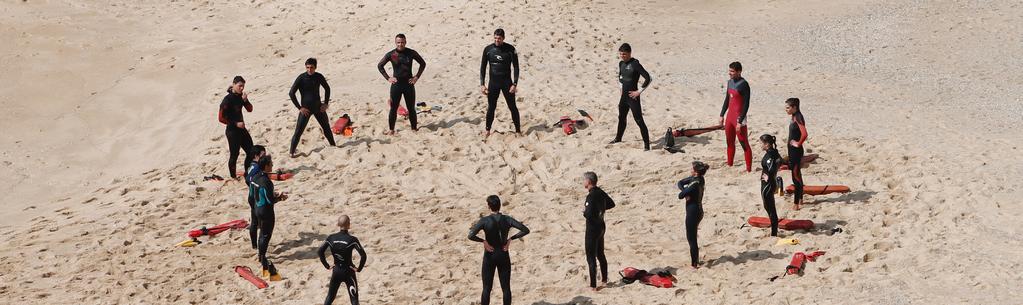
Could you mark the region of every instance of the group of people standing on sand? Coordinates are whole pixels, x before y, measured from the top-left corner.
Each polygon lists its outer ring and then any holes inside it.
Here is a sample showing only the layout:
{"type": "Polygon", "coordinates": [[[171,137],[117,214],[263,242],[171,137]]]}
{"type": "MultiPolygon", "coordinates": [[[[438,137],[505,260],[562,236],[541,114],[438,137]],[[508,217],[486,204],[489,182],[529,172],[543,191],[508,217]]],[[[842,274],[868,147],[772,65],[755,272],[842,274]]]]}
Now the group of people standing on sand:
{"type": "MultiPolygon", "coordinates": [[[[236,75],[221,104],[219,118],[226,126],[225,134],[229,145],[228,169],[231,177],[238,180],[235,164],[241,151],[246,153],[243,165],[248,167],[242,176],[248,187],[247,199],[251,213],[250,239],[263,269],[263,276],[273,280],[280,277],[266,255],[275,225],[274,205],[289,198],[287,194],[275,191],[273,180],[269,176],[274,170],[272,158],[263,145],[254,145],[244,120],[243,109],[251,113],[253,106],[245,92],[245,78],[236,75]]],[[[468,239],[483,244],[482,272],[483,288],[481,304],[489,304],[495,270],[503,292],[503,304],[511,304],[511,260],[509,253],[510,242],[530,234],[528,227],[512,217],[501,213],[502,200],[495,194],[484,200],[492,213],[477,220],[469,232],[468,239]],[[518,233],[509,236],[513,227],[518,233]],[[480,231],[484,232],[484,238],[477,236],[480,231]]],[[[496,29],[493,43],[484,48],[480,69],[480,89],[487,101],[485,138],[491,136],[497,99],[503,94],[510,111],[516,133],[521,134],[520,120],[515,98],[519,76],[519,61],[515,48],[506,42],[504,29],[496,29]]],[[[318,251],[322,265],[332,272],[325,304],[331,304],[341,284],[346,284],[352,304],[358,304],[358,286],[355,274],[365,267],[366,253],[358,239],[350,234],[351,220],[346,214],[336,220],[340,231],[328,237],[318,251]],[[325,254],[329,249],[335,265],[328,264],[325,254]],[[352,251],[359,253],[360,261],[356,268],[352,251]]],[[[396,47],[384,55],[376,66],[390,85],[387,135],[394,135],[397,112],[402,97],[410,110],[416,108],[415,85],[425,70],[425,60],[414,50],[407,48],[405,35],[397,34],[394,40],[396,47]],[[393,74],[388,74],[385,67],[390,61],[393,74]],[[413,63],[419,64],[414,74],[413,63]]],[[[289,147],[289,155],[296,158],[296,150],[310,117],[315,118],[330,146],[336,145],[327,120],[331,91],[325,77],[316,71],[317,59],[309,58],[305,63],[305,71],[296,78],[288,94],[299,113],[295,131],[289,147]]],[[[616,206],[614,200],[599,186],[597,173],[587,172],[582,175],[582,184],[587,191],[583,214],[585,221],[585,252],[589,273],[589,287],[598,291],[597,272],[605,285],[608,280],[608,264],[604,252],[605,212],[616,206]]],[[[732,167],[737,138],[743,150],[746,172],[752,171],[752,149],[748,141],[747,113],[750,105],[750,86],[742,76],[742,64],[733,61],[728,67],[729,80],[719,119],[720,128],[725,130],[727,164],[732,167]]],[[[630,110],[640,131],[645,151],[650,149],[649,133],[642,114],[641,97],[652,81],[650,74],[632,55],[632,47],[627,43],[620,46],[619,78],[621,94],[618,104],[618,122],[615,137],[609,144],[621,143],[630,110]]],[[[704,215],[703,200],[706,187],[705,177],[710,166],[700,161],[693,161],[690,176],[677,182],[678,198],[685,200],[685,233],[690,247],[691,267],[699,268],[698,227],[704,215]]],[[[760,178],[763,205],[771,220],[771,236],[777,236],[779,218],[773,196],[779,186],[776,177],[783,160],[777,148],[776,138],[768,133],[759,137],[764,155],[761,161],[762,172],[760,178]]],[[[785,100],[785,110],[791,116],[787,140],[788,164],[795,187],[794,209],[798,209],[802,199],[802,180],[800,168],[807,131],[797,97],[785,100]]],[[[415,111],[409,111],[408,117],[412,130],[418,130],[415,111]]]]}

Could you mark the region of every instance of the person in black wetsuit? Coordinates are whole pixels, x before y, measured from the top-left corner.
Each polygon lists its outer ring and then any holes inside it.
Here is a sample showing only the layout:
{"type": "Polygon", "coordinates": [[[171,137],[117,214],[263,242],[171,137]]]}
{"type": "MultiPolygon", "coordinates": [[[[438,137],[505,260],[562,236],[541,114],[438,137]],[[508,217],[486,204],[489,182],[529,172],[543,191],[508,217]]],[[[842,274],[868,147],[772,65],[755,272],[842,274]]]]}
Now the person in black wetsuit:
{"type": "Polygon", "coordinates": [[[231,85],[227,90],[227,94],[223,99],[220,105],[219,116],[219,120],[226,125],[225,133],[229,146],[229,153],[228,168],[230,177],[237,178],[236,166],[239,150],[243,150],[246,154],[243,164],[243,168],[249,165],[253,160],[252,145],[253,147],[252,139],[245,125],[242,108],[244,108],[251,113],[253,106],[248,100],[247,95],[244,91],[245,81],[241,76],[235,76],[231,85]]]}
{"type": "Polygon", "coordinates": [[[778,225],[779,219],[775,205],[774,197],[778,187],[776,177],[782,161],[781,156],[776,147],[776,138],[768,134],[764,134],[760,136],[762,148],[765,152],[761,162],[762,173],[761,178],[761,194],[763,206],[767,213],[771,223],[771,236],[778,236],[778,225]]]}
{"type": "Polygon", "coordinates": [[[607,262],[604,251],[604,235],[606,226],[604,220],[605,211],[615,207],[615,202],[609,197],[607,193],[597,186],[598,176],[593,172],[587,172],[583,174],[583,185],[588,191],[583,214],[586,220],[585,243],[585,250],[586,258],[589,269],[589,284],[592,290],[596,291],[599,290],[596,282],[597,268],[598,260],[600,269],[602,286],[607,284],[608,279],[607,262]]]}
{"type": "Polygon", "coordinates": [[[505,99],[512,117],[516,133],[521,134],[519,113],[516,105],[515,96],[519,74],[519,66],[517,52],[513,46],[504,42],[505,36],[504,30],[499,28],[494,33],[494,43],[485,47],[482,58],[480,69],[480,82],[482,94],[487,96],[488,105],[486,115],[486,126],[485,137],[489,137],[494,119],[497,100],[502,93],[505,99]],[[489,63],[490,79],[489,85],[485,85],[487,67],[489,63]]]}
{"type": "Polygon", "coordinates": [[[343,282],[347,287],[352,305],[358,305],[358,287],[356,273],[361,272],[365,264],[367,256],[365,251],[357,238],[349,234],[350,224],[350,219],[346,214],[339,217],[337,224],[340,229],[340,231],[327,237],[326,241],[321,246],[317,252],[320,260],[325,268],[332,271],[332,275],[329,283],[328,291],[324,305],[330,305],[336,296],[339,286],[343,282]],[[334,264],[333,269],[328,263],[325,257],[325,253],[329,248],[334,259],[334,264]],[[360,263],[356,269],[352,254],[353,250],[357,251],[360,257],[360,263]]]}
{"type": "Polygon", "coordinates": [[[294,82],[289,92],[289,96],[294,106],[300,110],[295,131],[293,135],[289,152],[291,157],[295,157],[296,149],[311,116],[315,117],[331,147],[336,145],[329,125],[327,111],[329,107],[330,97],[330,88],[324,76],[316,71],[318,61],[314,58],[310,58],[305,61],[306,72],[299,75],[294,82]],[[319,88],[322,86],[324,90],[324,98],[321,102],[319,88]],[[296,92],[301,92],[301,104],[296,96],[296,92]]]}
{"type": "Polygon", "coordinates": [[[789,160],[789,167],[792,177],[792,182],[794,186],[794,209],[798,211],[802,203],[803,191],[804,184],[801,173],[801,164],[804,153],[803,144],[808,136],[804,118],[800,110],[800,100],[797,98],[790,98],[786,100],[786,112],[791,116],[790,120],[787,145],[789,160]]]}
{"type": "Polygon", "coordinates": [[[252,162],[245,174],[246,185],[250,185],[250,191],[247,196],[247,200],[250,207],[250,222],[249,229],[251,245],[253,249],[257,249],[259,219],[256,214],[256,199],[255,192],[251,192],[251,184],[252,178],[262,172],[258,162],[266,153],[265,147],[261,145],[254,145],[252,151],[255,161],[252,162]]]}
{"type": "Polygon", "coordinates": [[[416,99],[414,86],[424,71],[426,63],[419,53],[412,49],[406,48],[406,36],[403,34],[396,34],[395,41],[396,48],[387,52],[378,64],[378,69],[382,76],[391,84],[389,101],[390,107],[388,117],[389,130],[385,133],[391,135],[395,134],[395,125],[397,117],[397,112],[402,96],[404,96],[406,106],[411,127],[414,131],[418,131],[415,104],[416,99]],[[388,75],[384,67],[389,62],[392,64],[393,76],[388,75]],[[413,61],[419,64],[418,70],[414,76],[412,73],[413,61]]]}
{"type": "Polygon", "coordinates": [[[288,195],[281,193],[275,193],[273,183],[269,178],[267,174],[273,171],[273,163],[270,156],[263,156],[258,162],[261,171],[255,175],[250,183],[249,191],[256,199],[255,205],[258,222],[258,257],[263,269],[263,276],[266,277],[273,275],[271,265],[266,255],[275,224],[275,219],[274,206],[277,202],[286,200],[288,195]]]}
{"type": "Polygon", "coordinates": [[[510,305],[512,301],[510,282],[511,272],[511,262],[508,250],[510,241],[524,237],[530,232],[527,227],[512,217],[500,213],[501,202],[498,196],[492,195],[487,197],[487,204],[493,214],[480,218],[472,227],[469,232],[468,239],[477,242],[483,242],[485,251],[482,262],[482,273],[483,289],[481,297],[481,305],[489,305],[490,294],[493,286],[493,277],[496,268],[503,293],[503,305],[510,305]],[[519,230],[515,235],[507,237],[511,227],[519,230]],[[484,231],[485,239],[481,239],[477,235],[480,230],[484,231]]]}
{"type": "Polygon", "coordinates": [[[705,189],[705,181],[704,176],[709,167],[707,164],[695,160],[692,164],[692,173],[690,177],[680,180],[676,185],[681,191],[677,197],[680,199],[686,198],[686,214],[685,218],[686,236],[690,247],[691,267],[695,269],[699,268],[699,249],[697,241],[697,232],[699,224],[702,220],[704,213],[702,206],[702,201],[705,189]]]}
{"type": "Polygon", "coordinates": [[[637,59],[631,57],[632,48],[628,43],[624,43],[619,49],[619,53],[621,60],[619,64],[619,80],[621,84],[621,93],[620,100],[618,105],[619,113],[616,137],[609,144],[620,143],[626,126],[626,118],[629,111],[633,111],[633,116],[640,130],[642,138],[644,142],[644,149],[648,151],[650,147],[649,132],[642,116],[642,110],[640,96],[647,88],[651,82],[651,77],[637,59]],[[641,88],[638,83],[640,77],[645,78],[641,88]]]}

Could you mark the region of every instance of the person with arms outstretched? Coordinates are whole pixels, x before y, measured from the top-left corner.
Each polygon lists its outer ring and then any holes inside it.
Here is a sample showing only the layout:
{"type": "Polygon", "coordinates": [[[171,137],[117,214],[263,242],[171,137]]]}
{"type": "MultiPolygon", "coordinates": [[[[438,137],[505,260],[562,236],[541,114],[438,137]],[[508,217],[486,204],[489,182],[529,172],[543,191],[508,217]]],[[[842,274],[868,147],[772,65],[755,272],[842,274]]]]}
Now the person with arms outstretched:
{"type": "Polygon", "coordinates": [[[402,97],[404,97],[409,121],[413,131],[418,131],[415,102],[416,104],[415,86],[425,69],[425,60],[414,50],[406,47],[406,35],[397,33],[394,40],[396,48],[387,52],[379,62],[377,66],[380,73],[390,84],[390,90],[388,122],[389,129],[385,134],[394,136],[398,109],[402,97]],[[393,75],[388,75],[384,66],[391,62],[393,75]],[[416,73],[412,73],[413,62],[418,63],[418,69],[416,73]]]}
{"type": "Polygon", "coordinates": [[[484,243],[484,252],[482,264],[482,273],[483,289],[481,297],[481,305],[489,305],[490,294],[493,287],[493,280],[495,269],[498,275],[503,294],[503,305],[512,305],[512,296],[510,284],[511,278],[511,262],[509,252],[509,245],[511,241],[526,236],[530,232],[528,228],[513,217],[500,213],[501,201],[499,197],[495,195],[487,196],[487,204],[492,213],[479,219],[472,227],[469,232],[468,239],[477,242],[484,243]],[[519,230],[515,235],[508,237],[511,227],[519,230]],[[484,231],[484,239],[477,236],[480,230],[484,231]]]}
{"type": "Polygon", "coordinates": [[[329,106],[331,92],[328,84],[324,76],[316,71],[318,61],[314,58],[308,58],[305,63],[306,72],[299,75],[294,82],[289,92],[289,97],[294,105],[300,112],[297,121],[296,129],[292,138],[289,153],[293,159],[296,155],[296,150],[302,135],[308,123],[310,116],[315,117],[323,132],[330,146],[336,146],[329,124],[329,119],[327,113],[329,106]],[[323,87],[324,93],[323,100],[320,99],[320,87],[323,87]],[[296,96],[296,92],[301,92],[301,104],[296,96]]]}

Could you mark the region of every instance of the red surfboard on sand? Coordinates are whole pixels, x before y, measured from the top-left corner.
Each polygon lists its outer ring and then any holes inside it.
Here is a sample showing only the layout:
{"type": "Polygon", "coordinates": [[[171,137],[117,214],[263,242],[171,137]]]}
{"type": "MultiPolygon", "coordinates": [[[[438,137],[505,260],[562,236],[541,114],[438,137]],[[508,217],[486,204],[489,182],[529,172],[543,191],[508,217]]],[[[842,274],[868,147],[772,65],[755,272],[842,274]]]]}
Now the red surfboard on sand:
{"type": "MultiPolygon", "coordinates": [[[[835,193],[846,193],[850,192],[850,188],[846,186],[842,185],[806,185],[802,188],[805,195],[823,195],[835,193]]],[[[792,193],[796,190],[794,185],[790,185],[785,188],[786,193],[792,193]]]]}
{"type": "MultiPolygon", "coordinates": [[[[780,219],[778,228],[786,230],[809,230],[814,227],[814,223],[810,220],[784,219],[780,219]]],[[[748,224],[754,227],[763,228],[770,228],[770,219],[767,217],[754,216],[748,218],[748,224]]]]}
{"type": "Polygon", "coordinates": [[[245,266],[235,266],[234,268],[235,272],[239,274],[243,278],[253,284],[259,289],[262,289],[268,287],[268,283],[253,274],[250,268],[245,266]]]}
{"type": "Polygon", "coordinates": [[[203,227],[199,229],[190,230],[187,235],[192,238],[196,238],[200,236],[214,236],[228,230],[233,229],[243,229],[248,227],[248,222],[244,220],[240,219],[221,224],[210,228],[203,227]]]}
{"type": "MultiPolygon", "coordinates": [[[[810,163],[814,162],[820,156],[817,154],[810,154],[806,155],[802,158],[801,163],[803,168],[807,167],[810,163]]],[[[786,159],[781,166],[780,165],[779,170],[789,170],[788,162],[786,159]]]]}

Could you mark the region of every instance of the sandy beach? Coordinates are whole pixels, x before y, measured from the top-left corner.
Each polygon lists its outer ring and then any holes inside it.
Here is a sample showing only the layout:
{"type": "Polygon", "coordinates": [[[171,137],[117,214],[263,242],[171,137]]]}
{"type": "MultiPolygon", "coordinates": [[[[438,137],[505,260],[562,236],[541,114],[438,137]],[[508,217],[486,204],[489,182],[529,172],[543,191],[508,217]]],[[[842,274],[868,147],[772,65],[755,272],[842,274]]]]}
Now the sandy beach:
{"type": "MultiPolygon", "coordinates": [[[[6,237],[0,258],[0,304],[322,304],[330,277],[315,253],[340,214],[348,214],[370,260],[359,277],[362,304],[479,304],[481,246],[466,239],[469,227],[486,211],[485,196],[497,194],[506,202],[503,211],[528,225],[533,233],[511,244],[514,304],[1021,304],[1023,279],[1022,161],[1023,90],[1016,84],[1023,76],[1023,4],[1011,1],[551,1],[245,1],[101,1],[31,0],[0,3],[0,110],[0,175],[7,177],[0,231],[6,237]],[[778,245],[767,229],[743,227],[747,216],[765,216],[758,191],[760,150],[754,145],[754,173],[745,173],[742,159],[726,167],[724,132],[678,138],[679,154],[662,149],[665,129],[716,125],[731,61],[741,61],[752,91],[748,120],[752,139],[764,133],[787,136],[786,97],[800,97],[809,135],[807,152],[821,157],[802,171],[807,184],[847,184],[852,193],[808,197],[802,210],[791,210],[791,196],[777,198],[780,217],[814,220],[812,231],[782,231],[782,238],[799,238],[800,245],[778,245]],[[207,175],[227,176],[228,146],[216,111],[233,76],[242,75],[255,110],[244,117],[255,144],[267,145],[277,167],[295,172],[295,178],[275,184],[292,197],[276,206],[276,227],[268,254],[285,278],[260,291],[233,272],[236,265],[260,268],[246,230],[229,231],[190,248],[176,247],[189,230],[249,217],[245,182],[202,181],[207,175]],[[287,94],[307,57],[316,57],[332,89],[331,121],[346,112],[355,120],[356,132],[330,148],[314,122],[307,127],[296,159],[287,156],[297,114],[287,94]],[[396,136],[386,136],[388,85],[375,66],[400,32],[428,63],[417,86],[417,99],[445,109],[420,116],[418,133],[400,118],[396,136]],[[522,71],[517,102],[525,135],[516,137],[503,99],[498,102],[495,135],[481,142],[487,99],[478,92],[480,55],[499,26],[518,50],[522,71]],[[612,284],[599,292],[590,292],[585,259],[582,172],[598,172],[601,186],[619,205],[607,213],[606,247],[612,284]],[[609,145],[617,122],[619,44],[626,42],[654,78],[643,96],[643,112],[654,146],[646,152],[631,114],[622,144],[609,145]],[[685,209],[674,183],[688,175],[694,159],[709,163],[700,237],[702,268],[691,270],[683,222],[685,209]],[[679,281],[670,289],[618,282],[624,267],[671,270],[679,281]],[[570,137],[550,125],[563,115],[575,115],[578,108],[593,114],[594,122],[570,137]],[[795,251],[827,251],[800,276],[779,278],[795,251]]],[[[349,304],[343,291],[334,304],[349,304]]],[[[490,299],[499,305],[500,289],[490,299]]]]}

